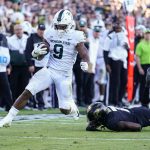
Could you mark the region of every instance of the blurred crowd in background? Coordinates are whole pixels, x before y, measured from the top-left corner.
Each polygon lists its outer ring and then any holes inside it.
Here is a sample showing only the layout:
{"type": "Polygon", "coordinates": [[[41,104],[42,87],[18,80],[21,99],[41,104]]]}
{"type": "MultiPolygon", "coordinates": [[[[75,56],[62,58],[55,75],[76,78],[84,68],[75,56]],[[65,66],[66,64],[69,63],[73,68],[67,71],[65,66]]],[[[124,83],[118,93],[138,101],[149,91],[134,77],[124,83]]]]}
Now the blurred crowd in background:
{"type": "MultiPolygon", "coordinates": [[[[121,27],[125,35],[127,34],[125,28],[125,17],[127,13],[123,5],[123,0],[0,0],[0,33],[4,34],[7,37],[8,45],[10,52],[10,65],[8,65],[7,72],[10,85],[10,97],[0,96],[1,101],[0,106],[3,107],[8,106],[7,111],[12,103],[7,102],[9,98],[11,102],[14,101],[24,89],[33,73],[36,72],[35,67],[43,67],[41,66],[34,66],[34,64],[31,64],[29,59],[26,63],[25,57],[28,55],[26,41],[33,33],[37,33],[38,37],[43,37],[44,30],[49,28],[52,22],[53,17],[57,11],[63,8],[69,9],[72,13],[76,22],[76,29],[84,31],[87,36],[87,41],[85,44],[89,51],[91,58],[92,59],[96,59],[94,64],[93,62],[94,69],[92,69],[87,73],[83,73],[80,68],[79,63],[81,61],[78,55],[77,60],[73,69],[74,73],[73,81],[74,96],[78,105],[84,107],[88,105],[93,101],[105,101],[106,104],[110,104],[119,106],[123,106],[122,99],[126,96],[125,90],[126,86],[127,71],[127,67],[124,66],[125,70],[122,76],[126,76],[121,79],[120,76],[121,81],[123,80],[126,82],[121,84],[120,81],[110,83],[110,87],[114,89],[113,85],[120,84],[115,91],[109,91],[106,85],[108,81],[107,73],[111,74],[110,73],[109,67],[113,68],[115,66],[106,66],[106,62],[105,58],[102,59],[104,65],[102,72],[106,72],[101,75],[103,79],[99,79],[101,70],[98,66],[103,66],[97,58],[101,59],[103,57],[103,53],[98,56],[98,54],[91,54],[90,49],[94,49],[97,45],[92,45],[93,43],[92,38],[89,37],[92,32],[93,37],[100,40],[100,48],[102,51],[104,46],[107,52],[107,49],[104,44],[108,33],[113,30],[114,24],[115,26],[117,22],[121,27]],[[10,51],[13,51],[16,50],[24,56],[16,55],[10,51]],[[107,95],[111,95],[112,92],[117,94],[112,95],[112,100],[109,99],[107,95]],[[23,40],[21,41],[17,41],[14,36],[15,35],[23,40]],[[14,57],[18,57],[19,61],[14,63],[14,57]],[[114,102],[114,97],[120,101],[118,102],[114,102]],[[118,96],[117,92],[120,93],[121,88],[121,96],[118,96]],[[97,55],[96,58],[93,56],[97,55]]],[[[150,4],[149,0],[135,0],[135,5],[134,10],[132,14],[135,18],[135,50],[136,46],[144,36],[145,33],[149,33],[148,28],[150,28],[150,4]]],[[[38,97],[44,100],[36,100],[36,97],[32,98],[35,100],[30,100],[27,107],[37,108],[41,110],[45,108],[51,107],[55,107],[57,105],[55,101],[53,103],[52,100],[55,99],[57,99],[53,85],[38,97]]],[[[134,102],[139,102],[140,99],[135,89],[133,97],[134,102]]],[[[136,76],[135,80],[137,89],[139,81],[139,78],[136,76]]],[[[139,74],[139,68],[135,68],[135,74],[139,74]]],[[[150,102],[146,102],[141,104],[146,105],[150,102]]],[[[114,75],[109,77],[114,80],[114,75]]],[[[110,56],[109,57],[113,60],[114,59],[110,56]]],[[[150,56],[150,51],[148,55],[150,56]]],[[[124,57],[127,59],[127,56],[124,57]]]]}
{"type": "MultiPolygon", "coordinates": [[[[20,23],[24,21],[29,21],[34,29],[35,27],[36,29],[37,24],[43,22],[48,27],[51,23],[53,16],[59,9],[66,8],[71,10],[76,20],[79,20],[81,17],[86,19],[90,28],[90,22],[95,19],[98,18],[102,19],[103,21],[107,21],[112,23],[117,18],[122,19],[120,20],[125,21],[125,12],[122,6],[122,1],[124,0],[80,0],[82,1],[74,0],[58,0],[60,1],[52,0],[18,0],[14,1],[8,0],[0,0],[0,20],[2,21],[2,25],[4,32],[11,34],[12,34],[11,24],[20,23]]],[[[150,18],[149,20],[150,14],[150,5],[148,0],[136,0],[135,3],[135,8],[133,12],[134,15],[136,20],[136,24],[143,24],[144,26],[148,26],[150,22],[150,18]]],[[[32,33],[31,29],[27,31],[32,33]]],[[[27,30],[27,28],[23,30],[27,30]]]]}

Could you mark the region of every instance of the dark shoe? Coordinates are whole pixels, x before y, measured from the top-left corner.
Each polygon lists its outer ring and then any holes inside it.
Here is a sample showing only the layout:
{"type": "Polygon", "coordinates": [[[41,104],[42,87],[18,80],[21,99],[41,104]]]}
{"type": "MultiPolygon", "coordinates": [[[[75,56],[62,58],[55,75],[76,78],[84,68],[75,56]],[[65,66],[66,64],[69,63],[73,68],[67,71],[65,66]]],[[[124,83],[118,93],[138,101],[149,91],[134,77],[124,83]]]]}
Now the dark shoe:
{"type": "Polygon", "coordinates": [[[149,105],[147,104],[142,104],[143,107],[149,108],[149,105]]]}
{"type": "Polygon", "coordinates": [[[44,109],[44,107],[38,107],[38,110],[43,111],[44,109]]]}

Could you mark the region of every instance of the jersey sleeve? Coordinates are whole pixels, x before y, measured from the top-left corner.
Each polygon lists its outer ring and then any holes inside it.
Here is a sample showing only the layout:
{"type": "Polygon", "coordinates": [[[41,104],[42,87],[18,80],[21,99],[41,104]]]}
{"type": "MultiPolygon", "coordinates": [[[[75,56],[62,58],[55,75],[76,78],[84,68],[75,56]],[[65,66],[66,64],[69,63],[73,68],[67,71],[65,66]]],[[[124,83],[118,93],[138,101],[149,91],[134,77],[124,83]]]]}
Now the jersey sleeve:
{"type": "Polygon", "coordinates": [[[77,44],[82,42],[86,42],[86,36],[83,31],[77,31],[76,34],[76,38],[77,44]]]}

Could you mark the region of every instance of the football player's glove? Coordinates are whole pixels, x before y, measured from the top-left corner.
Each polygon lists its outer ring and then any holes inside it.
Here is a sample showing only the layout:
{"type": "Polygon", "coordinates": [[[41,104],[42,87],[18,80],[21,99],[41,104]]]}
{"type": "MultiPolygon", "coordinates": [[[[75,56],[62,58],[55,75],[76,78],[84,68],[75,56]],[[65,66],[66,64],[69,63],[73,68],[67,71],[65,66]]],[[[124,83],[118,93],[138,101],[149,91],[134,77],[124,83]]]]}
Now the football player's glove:
{"type": "Polygon", "coordinates": [[[32,50],[32,55],[35,59],[36,58],[42,55],[46,55],[48,52],[48,48],[46,44],[44,43],[40,43],[35,46],[33,52],[32,50]]]}
{"type": "Polygon", "coordinates": [[[88,71],[88,63],[86,62],[82,62],[81,61],[80,66],[83,71],[88,71]]]}

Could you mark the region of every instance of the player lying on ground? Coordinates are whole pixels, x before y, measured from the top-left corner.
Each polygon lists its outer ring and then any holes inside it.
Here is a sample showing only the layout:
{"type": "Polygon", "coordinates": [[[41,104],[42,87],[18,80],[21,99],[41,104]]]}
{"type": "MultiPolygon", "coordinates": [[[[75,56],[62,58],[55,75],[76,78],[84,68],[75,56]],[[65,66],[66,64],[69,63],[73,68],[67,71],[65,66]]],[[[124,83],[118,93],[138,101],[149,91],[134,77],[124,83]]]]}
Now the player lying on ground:
{"type": "MultiPolygon", "coordinates": [[[[150,126],[150,109],[146,107],[138,107],[127,109],[121,108],[117,108],[113,106],[105,106],[103,103],[99,102],[95,102],[88,107],[87,111],[88,125],[86,129],[88,131],[98,131],[100,128],[100,130],[104,127],[114,131],[141,131],[143,127],[145,127],[150,126]]],[[[146,75],[146,83],[145,90],[149,89],[150,87],[150,68],[148,68],[146,75]]]]}
{"type": "MultiPolygon", "coordinates": [[[[49,87],[53,82],[55,85],[59,103],[59,107],[62,113],[66,114],[72,114],[76,120],[77,118],[78,120],[79,114],[76,104],[74,102],[72,95],[72,71],[73,65],[76,59],[77,54],[78,52],[82,59],[81,66],[82,71],[87,71],[89,59],[87,50],[84,45],[85,39],[84,32],[75,30],[73,17],[70,11],[66,10],[61,10],[55,14],[53,21],[53,25],[52,28],[48,29],[45,34],[45,39],[50,46],[50,54],[48,66],[38,71],[32,78],[22,94],[18,98],[13,105],[8,114],[5,118],[0,121],[0,127],[5,127],[10,126],[12,121],[21,108],[22,110],[31,96],[49,87]]],[[[32,53],[33,57],[38,59],[47,54],[47,49],[44,44],[37,44],[32,53]]]]}
{"type": "Polygon", "coordinates": [[[138,107],[127,109],[121,108],[117,108],[113,106],[108,106],[106,107],[103,103],[99,102],[95,102],[88,107],[87,111],[88,125],[86,128],[87,131],[98,131],[100,128],[100,130],[104,127],[114,131],[141,131],[143,127],[145,127],[150,126],[150,109],[149,109],[145,107],[138,107]]]}

